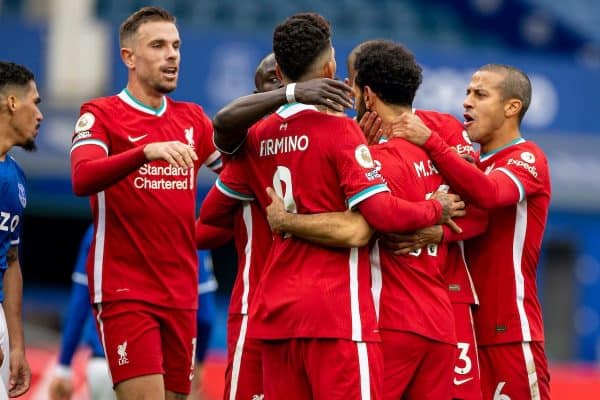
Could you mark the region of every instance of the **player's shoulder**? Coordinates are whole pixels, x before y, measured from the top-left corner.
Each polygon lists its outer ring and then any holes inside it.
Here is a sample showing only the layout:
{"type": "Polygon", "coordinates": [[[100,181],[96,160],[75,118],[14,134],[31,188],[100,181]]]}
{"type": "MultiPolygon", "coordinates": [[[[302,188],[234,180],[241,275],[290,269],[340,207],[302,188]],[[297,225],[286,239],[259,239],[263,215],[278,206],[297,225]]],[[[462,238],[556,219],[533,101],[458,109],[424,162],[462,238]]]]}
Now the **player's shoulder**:
{"type": "Polygon", "coordinates": [[[304,123],[310,124],[318,120],[319,125],[324,124],[329,126],[334,125],[338,125],[342,126],[351,123],[352,119],[345,114],[341,113],[325,112],[319,111],[314,105],[310,105],[299,103],[291,103],[280,107],[272,116],[275,120],[288,121],[298,120],[304,123]]]}
{"type": "Polygon", "coordinates": [[[181,101],[173,99],[169,97],[166,97],[168,105],[168,107],[172,107],[173,109],[185,111],[191,111],[197,113],[199,112],[203,114],[206,114],[202,106],[199,104],[189,101],[181,101]]]}
{"type": "Polygon", "coordinates": [[[437,127],[454,127],[458,128],[463,129],[463,125],[456,117],[451,114],[437,111],[433,110],[425,110],[417,109],[413,112],[422,119],[424,123],[430,127],[432,126],[437,127]]]}
{"type": "Polygon", "coordinates": [[[541,147],[535,142],[523,139],[519,139],[521,140],[513,146],[511,146],[509,152],[511,157],[515,158],[519,158],[526,162],[531,163],[542,162],[547,163],[546,155],[541,147]]]}
{"type": "Polygon", "coordinates": [[[97,110],[108,110],[112,109],[121,102],[117,95],[110,95],[112,96],[107,96],[91,99],[85,102],[81,106],[81,110],[97,110]]]}
{"type": "Polygon", "coordinates": [[[13,166],[17,173],[21,178],[25,179],[25,175],[26,176],[24,171],[16,160],[12,155],[8,154],[7,153],[7,158],[6,158],[13,166]]]}

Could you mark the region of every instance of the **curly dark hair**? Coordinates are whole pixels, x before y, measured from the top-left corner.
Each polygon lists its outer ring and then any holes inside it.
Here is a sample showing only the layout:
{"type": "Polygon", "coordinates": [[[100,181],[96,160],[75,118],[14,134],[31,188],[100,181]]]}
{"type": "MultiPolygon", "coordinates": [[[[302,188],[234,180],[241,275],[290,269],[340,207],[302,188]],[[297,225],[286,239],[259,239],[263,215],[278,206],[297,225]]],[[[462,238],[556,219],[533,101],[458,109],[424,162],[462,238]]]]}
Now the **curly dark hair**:
{"type": "Polygon", "coordinates": [[[23,66],[12,62],[0,61],[0,92],[6,87],[11,85],[23,87],[29,84],[29,82],[35,80],[34,74],[30,70],[23,66]]]}
{"type": "Polygon", "coordinates": [[[400,44],[385,40],[376,40],[368,42],[361,46],[357,54],[354,66],[356,71],[356,83],[361,90],[368,85],[385,103],[411,107],[417,90],[422,82],[422,69],[417,63],[413,54],[400,44]]]}
{"type": "Polygon", "coordinates": [[[176,23],[176,19],[173,15],[163,8],[151,6],[147,6],[141,8],[132,14],[121,24],[119,32],[119,41],[121,47],[125,47],[124,42],[129,38],[135,34],[141,25],[147,22],[160,21],[172,22],[174,24],[176,23]]]}
{"type": "Polygon", "coordinates": [[[314,13],[303,13],[293,15],[280,24],[276,26],[273,35],[273,50],[277,62],[284,75],[295,82],[304,75],[323,52],[330,48],[331,43],[330,38],[331,35],[329,22],[321,15],[314,13]]]}

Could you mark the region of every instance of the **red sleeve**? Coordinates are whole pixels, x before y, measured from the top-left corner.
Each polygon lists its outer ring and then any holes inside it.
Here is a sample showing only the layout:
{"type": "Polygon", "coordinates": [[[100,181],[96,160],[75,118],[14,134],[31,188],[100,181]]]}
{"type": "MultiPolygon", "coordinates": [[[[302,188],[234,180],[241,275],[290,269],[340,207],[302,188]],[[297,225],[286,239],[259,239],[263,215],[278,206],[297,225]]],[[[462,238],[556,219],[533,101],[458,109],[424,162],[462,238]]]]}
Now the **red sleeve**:
{"type": "Polygon", "coordinates": [[[404,232],[411,232],[423,228],[437,224],[441,217],[442,211],[441,204],[437,201],[431,201],[411,202],[395,197],[389,192],[380,192],[365,199],[358,203],[359,210],[368,223],[376,230],[383,233],[404,232]]]}
{"type": "Polygon", "coordinates": [[[116,155],[108,156],[104,148],[93,144],[88,144],[73,148],[71,155],[72,186],[74,193],[79,196],[86,196],[94,194],[104,190],[133,172],[147,162],[146,158],[144,154],[143,145],[116,155]]]}
{"type": "Polygon", "coordinates": [[[199,249],[212,249],[220,247],[231,240],[233,236],[232,230],[228,228],[222,228],[209,225],[203,223],[199,217],[196,221],[196,247],[199,249]]]}
{"type": "Polygon", "coordinates": [[[520,198],[519,189],[509,176],[499,171],[493,171],[490,175],[486,175],[475,166],[464,160],[433,131],[424,147],[453,190],[457,192],[466,200],[471,202],[480,207],[487,209],[500,207],[517,203],[520,198]]]}
{"type": "Polygon", "coordinates": [[[72,136],[71,155],[71,169],[73,192],[79,196],[88,196],[104,190],[125,177],[147,162],[142,145],[131,150],[115,155],[110,155],[110,140],[105,122],[105,107],[94,103],[84,103],[81,108],[79,118],[72,136]]]}
{"type": "Polygon", "coordinates": [[[488,213],[487,211],[468,204],[466,207],[466,216],[454,219],[457,225],[462,229],[462,233],[456,233],[446,225],[442,225],[443,231],[443,241],[447,243],[465,240],[478,236],[486,231],[488,223],[488,213]]]}
{"type": "Polygon", "coordinates": [[[233,226],[234,218],[236,209],[240,206],[240,200],[227,196],[218,190],[216,186],[213,186],[208,193],[204,200],[200,209],[199,221],[201,221],[201,224],[206,224],[223,229],[231,229],[233,226]]]}
{"type": "Polygon", "coordinates": [[[198,113],[198,130],[195,141],[198,143],[197,150],[198,157],[205,166],[217,173],[221,171],[223,164],[221,157],[221,154],[216,148],[213,141],[213,129],[212,122],[204,112],[200,106],[194,104],[193,106],[198,113]]]}

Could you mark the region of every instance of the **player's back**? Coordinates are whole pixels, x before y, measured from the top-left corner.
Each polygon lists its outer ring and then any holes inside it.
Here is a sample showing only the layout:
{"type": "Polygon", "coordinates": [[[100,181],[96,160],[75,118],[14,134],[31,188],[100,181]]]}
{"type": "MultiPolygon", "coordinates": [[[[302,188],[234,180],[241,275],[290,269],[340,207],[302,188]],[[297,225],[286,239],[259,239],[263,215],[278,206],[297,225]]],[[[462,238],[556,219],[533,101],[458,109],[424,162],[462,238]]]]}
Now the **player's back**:
{"type": "MultiPolygon", "coordinates": [[[[406,255],[395,255],[390,251],[376,245],[372,251],[378,251],[382,272],[382,286],[379,319],[380,328],[413,332],[432,339],[448,343],[455,343],[454,324],[447,287],[440,270],[440,259],[446,259],[446,245],[431,245],[406,255]]],[[[393,139],[388,142],[370,147],[376,163],[381,166],[381,172],[394,195],[407,200],[415,202],[424,200],[439,189],[444,183],[443,179],[424,150],[402,139],[393,139]]]]}
{"type": "Polygon", "coordinates": [[[520,139],[496,152],[481,156],[478,166],[488,174],[505,173],[519,189],[520,197],[519,202],[490,210],[488,228],[485,234],[466,242],[466,256],[481,303],[479,309],[474,315],[478,338],[481,344],[505,343],[544,339],[541,309],[537,296],[536,277],[540,251],[547,218],[550,199],[550,178],[547,160],[542,150],[532,142],[520,139]]]}
{"type": "MultiPolygon", "coordinates": [[[[277,112],[256,124],[251,130],[240,159],[242,172],[249,183],[250,188],[263,208],[271,202],[264,189],[271,185],[284,200],[288,212],[309,213],[342,211],[379,192],[388,190],[375,170],[365,140],[356,123],[347,117],[330,115],[319,112],[315,107],[296,103],[280,108],[277,112]]],[[[253,335],[261,338],[323,337],[363,340],[378,340],[374,309],[370,291],[370,274],[367,248],[339,249],[322,247],[297,238],[276,236],[250,311],[253,335]]]]}

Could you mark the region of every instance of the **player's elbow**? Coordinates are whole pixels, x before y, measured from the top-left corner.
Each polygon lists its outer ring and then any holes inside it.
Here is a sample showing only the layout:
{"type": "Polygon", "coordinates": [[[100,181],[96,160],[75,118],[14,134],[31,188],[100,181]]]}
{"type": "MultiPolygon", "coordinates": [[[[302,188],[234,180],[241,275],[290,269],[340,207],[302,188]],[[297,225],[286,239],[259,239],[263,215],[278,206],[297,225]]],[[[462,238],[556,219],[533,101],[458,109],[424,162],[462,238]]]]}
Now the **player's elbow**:
{"type": "Polygon", "coordinates": [[[72,187],[73,193],[77,196],[88,196],[92,194],[90,189],[83,179],[79,176],[81,174],[73,173],[72,176],[72,187]]]}
{"type": "Polygon", "coordinates": [[[348,242],[351,247],[362,247],[368,245],[375,231],[369,226],[365,229],[361,229],[355,232],[348,238],[348,242]]]}

